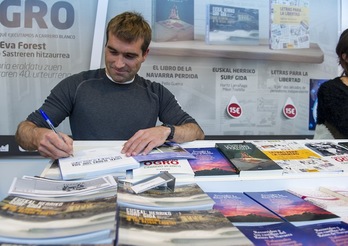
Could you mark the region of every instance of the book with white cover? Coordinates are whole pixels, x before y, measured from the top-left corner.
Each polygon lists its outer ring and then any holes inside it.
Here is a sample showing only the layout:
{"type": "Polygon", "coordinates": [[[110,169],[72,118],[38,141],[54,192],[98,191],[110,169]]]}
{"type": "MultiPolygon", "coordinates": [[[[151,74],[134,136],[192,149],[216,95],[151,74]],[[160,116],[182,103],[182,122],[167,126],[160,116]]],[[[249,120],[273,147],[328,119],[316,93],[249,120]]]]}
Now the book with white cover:
{"type": "Polygon", "coordinates": [[[98,148],[82,150],[75,153],[73,157],[63,158],[59,159],[59,165],[61,173],[62,179],[66,180],[75,179],[84,179],[98,176],[106,174],[111,174],[115,172],[120,172],[125,171],[129,169],[138,168],[141,164],[132,157],[128,157],[124,154],[121,153],[121,147],[104,147],[102,148],[98,148]]]}
{"type": "Polygon", "coordinates": [[[169,160],[146,161],[140,163],[140,167],[135,169],[129,170],[129,178],[137,179],[141,179],[155,175],[161,172],[166,171],[173,175],[177,179],[185,178],[192,179],[194,178],[194,173],[187,159],[167,159],[169,160]]]}

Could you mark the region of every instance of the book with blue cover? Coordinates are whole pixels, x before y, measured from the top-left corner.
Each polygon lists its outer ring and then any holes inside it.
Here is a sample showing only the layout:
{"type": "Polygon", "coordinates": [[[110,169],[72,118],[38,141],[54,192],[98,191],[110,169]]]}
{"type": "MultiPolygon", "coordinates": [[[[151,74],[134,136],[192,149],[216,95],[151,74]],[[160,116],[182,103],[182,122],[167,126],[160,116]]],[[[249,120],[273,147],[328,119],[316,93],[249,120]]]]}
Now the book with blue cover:
{"type": "Polygon", "coordinates": [[[237,175],[237,171],[236,169],[217,148],[213,147],[207,147],[203,148],[184,148],[196,158],[194,159],[188,159],[189,163],[191,166],[196,177],[205,176],[203,177],[212,176],[220,176],[224,175],[233,176],[237,175]]]}
{"type": "Polygon", "coordinates": [[[218,210],[235,225],[250,226],[280,223],[286,222],[281,218],[263,206],[246,195],[242,192],[207,192],[208,195],[213,199],[215,203],[213,208],[218,210]]]}
{"type": "Polygon", "coordinates": [[[323,245],[327,246],[346,245],[348,244],[348,224],[344,222],[332,222],[328,223],[321,223],[303,226],[300,226],[299,229],[300,229],[306,233],[307,237],[308,237],[315,240],[319,240],[317,244],[312,244],[315,245],[323,245]]]}
{"type": "Polygon", "coordinates": [[[311,237],[302,230],[288,222],[283,222],[285,223],[269,224],[254,226],[237,226],[240,231],[252,241],[255,245],[259,246],[282,245],[299,245],[314,246],[323,245],[318,242],[322,242],[316,237],[311,237]]]}
{"type": "Polygon", "coordinates": [[[253,199],[285,220],[294,225],[297,226],[320,223],[339,221],[342,219],[337,215],[318,206],[295,195],[288,191],[284,190],[277,190],[275,191],[246,192],[245,194],[253,199]]]}
{"type": "Polygon", "coordinates": [[[206,35],[205,40],[207,44],[216,44],[227,45],[231,44],[242,45],[259,45],[259,9],[238,7],[225,5],[211,4],[207,4],[206,25],[206,35]]]}

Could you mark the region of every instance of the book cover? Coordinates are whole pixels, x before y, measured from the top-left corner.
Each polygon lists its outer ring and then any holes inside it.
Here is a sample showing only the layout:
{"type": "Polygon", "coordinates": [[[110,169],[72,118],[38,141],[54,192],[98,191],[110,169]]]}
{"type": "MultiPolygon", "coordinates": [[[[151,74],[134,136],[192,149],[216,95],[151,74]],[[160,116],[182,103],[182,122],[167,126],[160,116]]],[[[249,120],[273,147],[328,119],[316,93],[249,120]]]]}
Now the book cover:
{"type": "Polygon", "coordinates": [[[184,211],[175,211],[167,210],[163,211],[139,209],[119,206],[119,232],[118,243],[121,245],[159,245],[163,246],[172,245],[217,245],[221,246],[228,245],[253,245],[249,239],[234,226],[217,210],[210,210],[198,211],[194,210],[184,211]]]}
{"type": "Polygon", "coordinates": [[[270,224],[279,223],[284,223],[284,220],[246,195],[242,192],[207,192],[208,195],[213,199],[215,203],[213,208],[220,211],[230,222],[237,226],[249,226],[270,224]]]}
{"type": "Polygon", "coordinates": [[[140,163],[140,167],[138,168],[127,171],[127,177],[134,179],[141,179],[149,177],[160,173],[161,172],[166,171],[173,175],[177,180],[182,179],[189,180],[193,181],[194,173],[187,159],[169,159],[165,160],[145,161],[140,163]]]}
{"type": "Polygon", "coordinates": [[[310,48],[310,25],[309,16],[310,18],[309,0],[294,1],[292,0],[270,0],[270,49],[289,49],[310,48]]]}
{"type": "Polygon", "coordinates": [[[348,189],[347,187],[329,186],[321,186],[319,187],[319,191],[320,191],[327,194],[337,198],[344,201],[348,202],[348,189]]]}
{"type": "Polygon", "coordinates": [[[237,226],[240,231],[244,233],[254,244],[258,246],[283,245],[293,246],[298,245],[296,246],[304,245],[308,246],[310,245],[315,246],[322,245],[318,243],[316,236],[314,239],[297,227],[287,222],[282,223],[272,224],[249,226],[237,226]]]}
{"type": "Polygon", "coordinates": [[[312,130],[314,134],[314,132],[316,127],[317,117],[317,106],[318,102],[317,95],[319,89],[322,83],[326,82],[329,79],[322,79],[310,78],[310,84],[309,103],[309,117],[308,130],[312,130]]]}
{"type": "Polygon", "coordinates": [[[189,159],[188,161],[192,168],[194,173],[195,177],[204,176],[204,177],[211,176],[232,175],[237,175],[237,171],[236,169],[217,148],[213,147],[208,147],[204,148],[184,148],[196,158],[194,159],[189,159]]]}
{"type": "Polygon", "coordinates": [[[128,157],[124,154],[121,153],[121,147],[105,147],[101,148],[88,149],[75,152],[74,155],[75,156],[64,158],[59,159],[59,166],[62,178],[62,179],[66,180],[77,179],[87,179],[106,174],[110,174],[114,173],[125,172],[129,169],[138,168],[141,164],[132,157],[128,157]]]}
{"type": "Polygon", "coordinates": [[[330,160],[322,158],[321,156],[307,147],[306,147],[304,143],[300,143],[296,141],[288,140],[256,140],[252,142],[259,148],[259,149],[283,168],[285,174],[295,174],[318,173],[327,172],[331,173],[344,172],[344,167],[340,163],[334,162],[330,160]]]}
{"type": "Polygon", "coordinates": [[[194,40],[194,0],[153,0],[153,24],[152,28],[153,32],[153,41],[158,42],[173,41],[194,40]]]}
{"type": "Polygon", "coordinates": [[[272,160],[259,149],[251,142],[242,142],[238,143],[216,143],[216,147],[226,156],[235,167],[238,170],[239,176],[243,177],[244,176],[267,175],[282,175],[283,170],[277,163],[272,160]]]}
{"type": "Polygon", "coordinates": [[[320,158],[321,156],[317,154],[313,151],[309,149],[303,144],[296,141],[288,140],[256,140],[252,142],[265,154],[270,158],[275,161],[280,160],[298,160],[309,159],[320,158]]]}
{"type": "Polygon", "coordinates": [[[154,148],[151,152],[146,155],[140,155],[142,154],[132,157],[139,162],[150,161],[160,160],[175,159],[194,159],[195,157],[178,144],[174,142],[165,142],[164,144],[158,147],[154,148]]]}
{"type": "Polygon", "coordinates": [[[207,7],[206,21],[207,25],[206,30],[206,36],[205,40],[207,44],[226,44],[249,45],[259,45],[259,9],[238,7],[223,5],[212,4],[208,4],[207,7]]]}
{"type": "Polygon", "coordinates": [[[309,239],[313,239],[317,241],[317,243],[312,242],[312,245],[334,246],[341,245],[347,245],[348,243],[348,224],[344,222],[333,222],[329,223],[321,223],[310,225],[302,226],[298,228],[304,231],[309,239]]]}
{"type": "Polygon", "coordinates": [[[89,239],[89,233],[94,233],[99,231],[110,232],[116,229],[116,196],[74,201],[47,201],[44,199],[36,199],[19,196],[9,196],[0,201],[0,216],[1,222],[7,225],[0,228],[0,237],[6,241],[17,240],[26,240],[27,243],[43,240],[51,240],[51,244],[57,240],[65,238],[69,241],[69,237],[76,237],[81,236],[82,241],[84,235],[89,239]]]}
{"type": "Polygon", "coordinates": [[[305,144],[307,147],[311,149],[315,152],[322,156],[331,156],[344,155],[348,155],[348,149],[340,145],[330,141],[319,141],[317,142],[309,142],[305,144]]]}
{"type": "MultiPolygon", "coordinates": [[[[330,192],[326,192],[328,188],[326,187],[317,187],[313,188],[305,187],[296,188],[292,187],[288,191],[299,197],[316,205],[341,217],[342,221],[348,222],[348,200],[342,199],[340,195],[339,196],[334,196],[335,194],[330,192]]],[[[330,189],[337,190],[331,186],[330,189]]],[[[339,190],[343,190],[341,187],[339,190]]]]}
{"type": "Polygon", "coordinates": [[[302,199],[288,191],[284,190],[279,190],[277,191],[251,192],[245,192],[245,194],[253,199],[285,220],[291,223],[296,226],[327,222],[340,221],[340,217],[312,203],[302,199]]]}
{"type": "Polygon", "coordinates": [[[181,185],[176,184],[174,191],[170,189],[165,186],[160,186],[146,191],[138,194],[133,193],[130,188],[129,183],[120,181],[118,183],[117,195],[118,193],[118,203],[119,205],[143,209],[168,210],[166,209],[175,210],[198,210],[213,209],[214,202],[196,183],[180,184],[181,185]]]}

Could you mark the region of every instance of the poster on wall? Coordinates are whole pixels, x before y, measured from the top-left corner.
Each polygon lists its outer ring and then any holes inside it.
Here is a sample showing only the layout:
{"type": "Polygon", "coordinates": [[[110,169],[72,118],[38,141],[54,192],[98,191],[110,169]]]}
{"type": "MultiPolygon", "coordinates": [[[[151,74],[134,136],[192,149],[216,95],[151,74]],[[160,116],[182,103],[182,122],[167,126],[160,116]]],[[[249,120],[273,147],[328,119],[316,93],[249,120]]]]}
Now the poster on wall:
{"type": "MultiPolygon", "coordinates": [[[[147,79],[161,83],[174,93],[182,107],[198,121],[207,135],[312,135],[314,130],[308,129],[309,109],[310,78],[328,78],[336,76],[337,66],[333,52],[337,39],[338,28],[336,16],[340,1],[333,1],[328,8],[324,0],[307,0],[310,17],[310,43],[316,43],[315,47],[296,49],[271,49],[269,45],[270,17],[270,1],[208,0],[201,1],[185,0],[165,0],[170,14],[163,17],[157,16],[160,23],[169,19],[176,24],[179,19],[193,26],[193,35],[183,40],[152,41],[149,55],[138,73],[147,79]],[[240,9],[249,9],[257,12],[259,26],[257,37],[258,43],[254,45],[241,44],[218,44],[210,45],[205,42],[207,18],[207,7],[212,5],[223,6],[234,6],[229,11],[240,9]],[[192,4],[193,12],[190,20],[183,15],[178,3],[192,4]],[[293,108],[288,108],[286,102],[290,97],[293,108]],[[230,102],[232,98],[237,101],[237,105],[230,102]]],[[[71,74],[104,66],[103,55],[105,28],[108,21],[117,14],[126,11],[140,12],[155,30],[154,11],[161,0],[143,0],[140,5],[138,0],[96,0],[84,1],[34,0],[20,1],[0,0],[0,84],[1,104],[0,135],[13,135],[20,121],[40,106],[50,91],[58,82],[71,74]]],[[[67,120],[58,129],[68,133],[70,129],[67,120]]],[[[248,17],[244,13],[239,16],[237,26],[246,23],[240,20],[248,17]]]]}

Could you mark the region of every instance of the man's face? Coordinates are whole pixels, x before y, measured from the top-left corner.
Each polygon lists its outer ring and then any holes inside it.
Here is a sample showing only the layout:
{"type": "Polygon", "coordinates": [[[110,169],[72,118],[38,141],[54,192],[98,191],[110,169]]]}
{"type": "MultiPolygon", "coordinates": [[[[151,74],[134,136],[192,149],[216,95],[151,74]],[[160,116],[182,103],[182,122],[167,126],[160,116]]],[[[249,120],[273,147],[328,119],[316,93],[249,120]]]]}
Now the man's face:
{"type": "Polygon", "coordinates": [[[148,51],[144,54],[142,53],[141,46],[143,42],[143,39],[140,39],[134,42],[129,43],[122,41],[113,35],[109,33],[109,38],[105,48],[105,63],[108,75],[115,81],[121,83],[129,81],[133,79],[135,75],[139,70],[141,66],[142,62],[144,62],[148,53],[148,51]]]}

